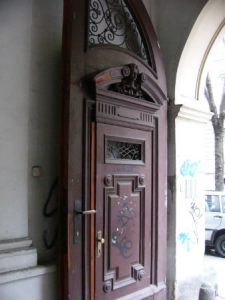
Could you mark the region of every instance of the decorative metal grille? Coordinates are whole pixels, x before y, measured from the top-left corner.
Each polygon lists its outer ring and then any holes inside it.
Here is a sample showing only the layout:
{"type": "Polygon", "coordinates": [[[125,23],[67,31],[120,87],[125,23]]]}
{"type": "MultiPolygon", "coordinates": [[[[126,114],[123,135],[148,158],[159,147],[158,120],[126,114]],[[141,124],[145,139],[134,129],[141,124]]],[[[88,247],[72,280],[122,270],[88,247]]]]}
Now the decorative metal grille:
{"type": "Polygon", "coordinates": [[[133,52],[151,66],[152,66],[148,52],[144,44],[142,37],[135,21],[131,13],[124,0],[90,0],[89,5],[89,36],[88,40],[89,44],[89,48],[98,45],[113,45],[124,48],[133,52]]]}
{"type": "Polygon", "coordinates": [[[139,144],[127,142],[113,140],[109,140],[107,141],[106,158],[108,160],[130,160],[141,161],[142,159],[142,144],[139,144]]]}

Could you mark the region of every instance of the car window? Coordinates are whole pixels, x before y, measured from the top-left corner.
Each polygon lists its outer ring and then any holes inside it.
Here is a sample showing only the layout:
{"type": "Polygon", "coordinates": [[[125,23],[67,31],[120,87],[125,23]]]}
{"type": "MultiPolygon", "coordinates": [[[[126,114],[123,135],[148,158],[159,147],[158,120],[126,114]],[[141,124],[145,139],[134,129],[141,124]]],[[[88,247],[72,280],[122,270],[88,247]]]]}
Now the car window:
{"type": "Polygon", "coordinates": [[[224,214],[225,212],[225,196],[223,196],[221,197],[222,203],[222,208],[224,214]]]}
{"type": "Polygon", "coordinates": [[[205,201],[205,212],[209,212],[209,209],[207,201],[205,201]]]}
{"type": "Polygon", "coordinates": [[[220,212],[220,205],[219,196],[217,195],[206,195],[205,200],[207,204],[208,208],[206,211],[213,212],[220,212]]]}

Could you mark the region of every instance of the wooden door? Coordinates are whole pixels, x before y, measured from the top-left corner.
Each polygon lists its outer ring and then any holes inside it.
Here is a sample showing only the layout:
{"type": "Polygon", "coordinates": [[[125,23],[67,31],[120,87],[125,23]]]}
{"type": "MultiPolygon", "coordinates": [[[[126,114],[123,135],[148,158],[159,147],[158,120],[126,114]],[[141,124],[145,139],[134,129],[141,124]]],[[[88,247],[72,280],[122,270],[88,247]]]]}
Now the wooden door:
{"type": "Polygon", "coordinates": [[[165,79],[156,38],[146,11],[141,1],[128,1],[94,0],[79,2],[81,1],[65,1],[64,48],[64,86],[61,185],[62,212],[61,225],[61,299],[83,299],[97,300],[112,299],[166,299],[165,271],[166,231],[166,210],[165,206],[166,178],[166,110],[165,79]],[[121,22],[133,28],[135,21],[136,27],[135,35],[137,39],[135,46],[130,47],[129,41],[121,46],[117,36],[115,43],[106,44],[106,40],[102,41],[102,27],[105,36],[108,27],[115,35],[115,26],[121,32],[121,22]],[[101,22],[101,9],[105,20],[96,31],[97,21],[101,22]],[[135,52],[138,43],[139,50],[135,52]]]}
{"type": "Polygon", "coordinates": [[[96,231],[97,235],[96,248],[96,282],[95,291],[96,299],[108,299],[110,294],[110,299],[116,299],[149,286],[152,280],[151,275],[152,236],[153,232],[151,224],[152,220],[152,179],[152,141],[153,137],[151,131],[147,132],[141,130],[129,129],[118,126],[107,125],[102,123],[97,125],[97,182],[96,205],[97,214],[96,217],[96,231]],[[98,238],[99,232],[105,240],[103,245],[98,238]],[[99,247],[100,253],[97,252],[99,247]]]}

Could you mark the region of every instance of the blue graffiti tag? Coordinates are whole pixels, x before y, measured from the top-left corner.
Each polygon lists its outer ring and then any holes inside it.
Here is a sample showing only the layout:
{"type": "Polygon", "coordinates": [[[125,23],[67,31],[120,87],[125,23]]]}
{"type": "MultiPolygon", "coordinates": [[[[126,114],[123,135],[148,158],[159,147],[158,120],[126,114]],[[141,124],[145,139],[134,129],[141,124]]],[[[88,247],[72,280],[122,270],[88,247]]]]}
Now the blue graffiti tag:
{"type": "Polygon", "coordinates": [[[181,176],[189,176],[194,177],[196,174],[198,168],[200,164],[200,161],[190,162],[189,160],[185,160],[182,165],[180,169],[180,172],[181,176]]]}
{"type": "Polygon", "coordinates": [[[181,232],[178,236],[178,238],[177,238],[186,249],[189,253],[190,249],[191,244],[195,244],[194,243],[192,239],[189,235],[189,233],[183,232],[181,232]]]}

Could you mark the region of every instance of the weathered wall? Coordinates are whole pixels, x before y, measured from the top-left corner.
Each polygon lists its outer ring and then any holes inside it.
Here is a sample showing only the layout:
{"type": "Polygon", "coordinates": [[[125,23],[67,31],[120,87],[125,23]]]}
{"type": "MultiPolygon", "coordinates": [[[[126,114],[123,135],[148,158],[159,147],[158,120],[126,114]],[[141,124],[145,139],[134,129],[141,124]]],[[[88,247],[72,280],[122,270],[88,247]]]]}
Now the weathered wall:
{"type": "Polygon", "coordinates": [[[204,163],[204,135],[205,123],[207,120],[207,114],[205,115],[201,112],[194,111],[188,107],[182,106],[176,119],[176,163],[176,228],[175,235],[176,239],[175,243],[176,251],[176,282],[175,299],[193,299],[198,299],[199,288],[201,284],[201,278],[203,267],[204,246],[205,242],[204,225],[204,208],[203,193],[204,171],[203,167],[204,163]]]}
{"type": "Polygon", "coordinates": [[[0,98],[1,105],[0,116],[0,187],[0,197],[1,201],[0,214],[0,240],[24,237],[28,236],[28,202],[29,204],[29,234],[33,238],[34,244],[39,250],[40,257],[44,259],[47,253],[43,248],[42,233],[50,223],[43,218],[43,207],[52,183],[57,173],[58,133],[59,124],[58,111],[60,95],[60,67],[62,24],[62,1],[24,1],[1,1],[0,6],[0,98]],[[42,168],[42,174],[40,178],[32,178],[32,168],[35,164],[42,168]]]}
{"type": "Polygon", "coordinates": [[[58,298],[58,292],[56,286],[56,279],[57,281],[56,274],[54,268],[49,268],[37,267],[39,268],[25,270],[19,274],[18,273],[10,274],[3,284],[1,281],[1,274],[0,277],[0,299],[3,300],[62,300],[58,298]]]}
{"type": "MultiPolygon", "coordinates": [[[[30,42],[31,48],[29,67],[30,67],[29,90],[29,100],[27,104],[28,114],[28,131],[26,135],[28,146],[28,154],[27,158],[28,168],[28,173],[27,188],[29,203],[29,233],[33,240],[35,246],[38,250],[39,261],[46,261],[52,260],[55,256],[55,250],[46,250],[43,241],[43,234],[46,230],[46,236],[49,243],[55,238],[57,215],[47,218],[43,216],[43,209],[50,191],[57,177],[58,171],[59,135],[59,115],[61,72],[62,23],[63,15],[63,0],[33,0],[32,11],[32,17],[31,38],[30,42]],[[41,177],[32,177],[32,166],[40,166],[41,170],[41,177]]],[[[55,189],[49,205],[47,209],[49,213],[56,207],[57,195],[57,190],[55,189]]]]}
{"type": "Polygon", "coordinates": [[[0,240],[27,236],[28,232],[27,206],[28,194],[27,182],[28,178],[28,114],[29,92],[30,60],[31,54],[30,47],[32,14],[32,5],[31,1],[9,1],[5,0],[0,2],[0,101],[1,105],[0,114],[0,197],[1,201],[0,210],[0,240]]]}
{"type": "MultiPolygon", "coordinates": [[[[43,231],[48,229],[47,235],[50,242],[54,233],[55,223],[51,218],[43,218],[43,208],[53,181],[57,175],[59,130],[60,71],[60,64],[62,37],[62,24],[63,0],[14,0],[10,1],[2,0],[0,4],[0,138],[0,255],[1,265],[10,261],[10,267],[5,271],[0,269],[0,299],[15,299],[19,300],[30,299],[56,299],[55,269],[50,272],[44,268],[40,269],[36,264],[36,249],[37,247],[39,261],[50,262],[55,256],[55,249],[51,250],[46,249],[43,242],[43,231]],[[41,170],[41,177],[34,177],[32,173],[32,166],[39,166],[41,170]],[[32,270],[27,273],[27,269],[32,266],[32,270]],[[29,239],[33,239],[33,247],[29,239]],[[28,274],[33,278],[29,281],[28,274]],[[21,268],[27,268],[24,272],[21,268]]],[[[53,203],[49,206],[49,210],[54,208],[56,199],[52,199],[53,203]]]]}
{"type": "MultiPolygon", "coordinates": [[[[225,16],[224,1],[219,0],[215,1],[207,1],[189,34],[184,38],[187,39],[182,55],[176,55],[176,63],[177,73],[168,65],[173,62],[172,56],[169,64],[166,63],[168,70],[172,71],[172,76],[168,76],[169,84],[169,88],[173,88],[175,92],[175,98],[170,89],[171,104],[169,111],[169,135],[172,141],[169,141],[169,162],[168,221],[168,281],[169,291],[168,295],[169,299],[180,299],[185,300],[194,299],[198,300],[199,288],[202,282],[202,269],[204,250],[204,199],[203,195],[204,187],[204,166],[205,160],[204,141],[206,126],[211,117],[206,104],[199,101],[198,94],[199,81],[201,78],[201,73],[210,44],[213,42],[213,37],[223,21],[225,16]]],[[[183,9],[187,15],[195,8],[194,17],[203,3],[202,1],[198,1],[194,6],[183,9]]],[[[187,19],[181,27],[185,25],[188,29],[187,19]]],[[[180,18],[174,18],[176,23],[180,18]]],[[[191,25],[195,19],[191,18],[191,25]]],[[[179,41],[184,41],[182,36],[179,41]]],[[[169,43],[167,48],[171,49],[169,43]]],[[[177,50],[172,47],[173,51],[177,50]]],[[[176,42],[176,37],[173,42],[176,42]]]]}

